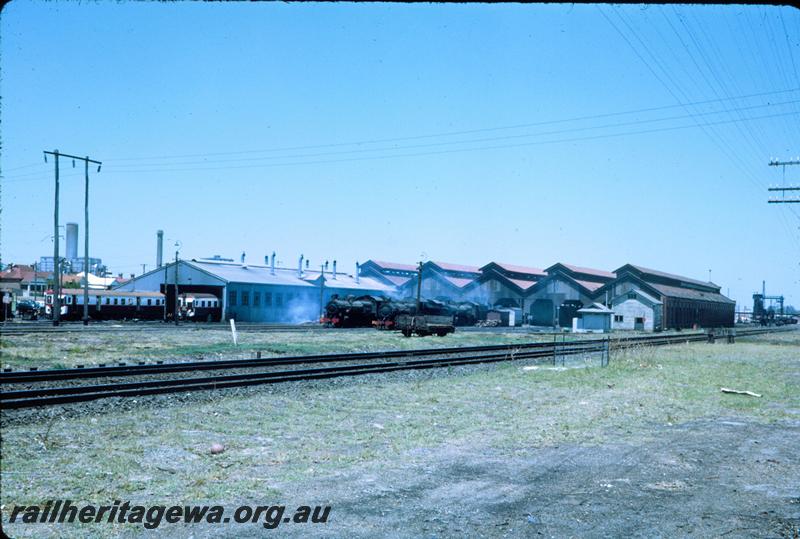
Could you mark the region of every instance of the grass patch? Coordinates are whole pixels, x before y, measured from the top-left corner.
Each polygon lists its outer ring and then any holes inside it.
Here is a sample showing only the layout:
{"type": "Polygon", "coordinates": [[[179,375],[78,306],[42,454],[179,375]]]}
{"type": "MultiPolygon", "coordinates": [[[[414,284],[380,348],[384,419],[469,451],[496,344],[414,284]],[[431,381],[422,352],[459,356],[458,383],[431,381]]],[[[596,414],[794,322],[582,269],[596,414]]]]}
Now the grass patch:
{"type": "Polygon", "coordinates": [[[2,501],[6,507],[62,497],[99,503],[121,498],[150,503],[257,503],[287,495],[296,485],[358,466],[378,470],[392,462],[421,458],[425,451],[447,446],[476,448],[510,455],[533,448],[569,443],[588,444],[622,441],[646,441],[654,426],[668,426],[700,418],[739,417],[765,422],[796,419],[800,413],[800,331],[784,335],[743,339],[733,345],[719,343],[633,349],[613,355],[608,367],[557,369],[544,365],[535,370],[523,370],[526,361],[504,363],[477,369],[453,369],[449,376],[444,370],[359,378],[317,385],[287,385],[245,395],[220,396],[211,402],[147,407],[99,415],[61,418],[3,428],[2,501]],[[723,394],[718,390],[723,386],[763,393],[762,398],[723,394]],[[223,443],[228,449],[220,456],[209,455],[208,448],[213,441],[223,443]]]}

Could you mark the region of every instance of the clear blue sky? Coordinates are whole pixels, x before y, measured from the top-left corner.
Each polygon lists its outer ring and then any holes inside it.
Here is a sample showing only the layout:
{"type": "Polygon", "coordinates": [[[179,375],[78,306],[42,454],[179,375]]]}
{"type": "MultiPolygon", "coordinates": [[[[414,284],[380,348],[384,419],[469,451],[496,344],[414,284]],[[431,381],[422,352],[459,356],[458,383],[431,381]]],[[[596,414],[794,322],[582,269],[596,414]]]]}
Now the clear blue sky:
{"type": "MultiPolygon", "coordinates": [[[[30,263],[52,253],[53,166],[42,159],[44,149],[91,156],[105,164],[91,179],[91,255],[101,257],[114,272],[141,273],[141,263],[155,264],[155,230],[182,242],[182,257],[221,255],[237,258],[243,250],[253,263],[274,250],[285,265],[294,265],[301,252],[315,264],[336,258],[345,270],[368,258],[413,263],[421,258],[479,265],[494,261],[545,267],[558,261],[612,270],[629,262],[702,279],[709,276],[745,306],[765,278],[770,293],[782,293],[800,307],[800,207],[767,204],[767,185],[783,182],[782,169],[766,166],[770,158],[788,159],[800,154],[800,12],[791,8],[750,6],[470,5],[20,2],[7,4],[0,15],[2,81],[2,262],[30,263]]],[[[63,161],[61,220],[83,224],[83,172],[63,161]]],[[[799,166],[786,168],[787,183],[800,183],[799,166]]]]}

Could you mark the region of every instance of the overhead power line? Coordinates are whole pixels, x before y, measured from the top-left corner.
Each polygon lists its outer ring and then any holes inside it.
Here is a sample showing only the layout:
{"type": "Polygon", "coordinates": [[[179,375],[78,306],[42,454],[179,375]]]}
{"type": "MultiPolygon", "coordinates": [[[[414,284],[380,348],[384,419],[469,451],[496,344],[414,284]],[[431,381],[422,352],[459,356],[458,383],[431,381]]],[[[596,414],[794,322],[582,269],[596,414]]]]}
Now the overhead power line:
{"type": "Polygon", "coordinates": [[[106,164],[122,161],[137,161],[178,159],[183,158],[264,153],[348,146],[353,146],[382,143],[445,137],[503,130],[518,129],[573,122],[600,119],[611,117],[646,113],[685,107],[687,105],[703,105],[728,101],[735,101],[796,92],[800,91],[800,86],[780,90],[747,94],[725,98],[719,98],[688,102],[674,105],[667,105],[622,111],[603,113],[504,126],[500,126],[399,137],[368,139],[358,141],[327,143],[308,145],[276,147],[272,148],[223,152],[209,152],[189,154],[134,157],[122,157],[107,159],[106,164]]]}

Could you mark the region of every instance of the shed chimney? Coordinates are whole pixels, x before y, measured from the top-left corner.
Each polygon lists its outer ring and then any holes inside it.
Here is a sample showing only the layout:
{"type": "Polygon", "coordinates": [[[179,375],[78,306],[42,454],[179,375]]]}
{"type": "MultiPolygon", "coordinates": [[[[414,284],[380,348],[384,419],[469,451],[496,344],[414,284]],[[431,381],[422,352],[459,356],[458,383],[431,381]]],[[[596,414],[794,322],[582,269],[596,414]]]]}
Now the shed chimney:
{"type": "Polygon", "coordinates": [[[334,279],[334,281],[337,277],[337,261],[335,260],[333,260],[332,273],[332,279],[334,279]]]}
{"type": "Polygon", "coordinates": [[[302,277],[303,273],[303,264],[304,256],[305,255],[301,254],[299,259],[298,268],[298,277],[302,277]]]}
{"type": "Polygon", "coordinates": [[[276,254],[273,250],[271,257],[270,270],[270,272],[273,276],[275,273],[275,262],[276,254]]]}
{"type": "Polygon", "coordinates": [[[245,265],[246,255],[247,254],[243,251],[241,255],[241,264],[244,265],[245,265]]]}
{"type": "Polygon", "coordinates": [[[157,268],[161,268],[163,265],[163,230],[157,230],[157,255],[156,264],[157,268]]]}
{"type": "Polygon", "coordinates": [[[357,285],[358,284],[360,283],[360,265],[357,261],[356,263],[355,281],[357,285]]]}

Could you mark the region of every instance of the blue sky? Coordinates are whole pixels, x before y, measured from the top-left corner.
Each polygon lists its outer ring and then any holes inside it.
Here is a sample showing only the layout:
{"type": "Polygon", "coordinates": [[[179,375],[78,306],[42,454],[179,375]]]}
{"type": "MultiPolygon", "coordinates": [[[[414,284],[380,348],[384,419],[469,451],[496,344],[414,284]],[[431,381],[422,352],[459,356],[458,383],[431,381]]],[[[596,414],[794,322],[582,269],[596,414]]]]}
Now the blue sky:
{"type": "MultiPolygon", "coordinates": [[[[800,207],[767,204],[766,186],[783,182],[782,170],[766,163],[800,156],[800,11],[772,6],[668,6],[472,5],[16,2],[7,3],[0,15],[0,94],[2,98],[2,261],[28,263],[52,253],[53,165],[42,160],[42,149],[89,156],[104,162],[101,173],[91,175],[91,255],[101,257],[113,272],[141,273],[141,263],[155,264],[155,230],[182,242],[181,256],[238,256],[244,250],[252,263],[275,250],[285,265],[294,265],[302,252],[315,265],[336,258],[343,269],[369,258],[411,263],[423,258],[478,265],[494,260],[544,268],[558,261],[612,270],[629,262],[702,279],[709,277],[746,306],[765,278],[769,293],[783,293],[791,304],[800,305],[800,207]]],[[[62,160],[61,222],[83,222],[83,171],[62,160]]],[[[800,183],[799,166],[786,168],[786,183],[800,183]]]]}

